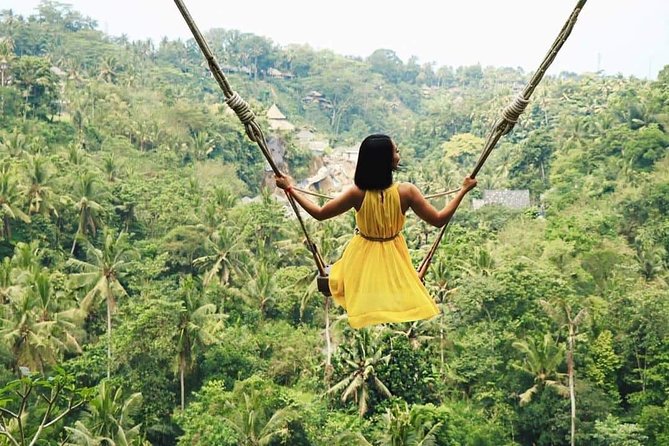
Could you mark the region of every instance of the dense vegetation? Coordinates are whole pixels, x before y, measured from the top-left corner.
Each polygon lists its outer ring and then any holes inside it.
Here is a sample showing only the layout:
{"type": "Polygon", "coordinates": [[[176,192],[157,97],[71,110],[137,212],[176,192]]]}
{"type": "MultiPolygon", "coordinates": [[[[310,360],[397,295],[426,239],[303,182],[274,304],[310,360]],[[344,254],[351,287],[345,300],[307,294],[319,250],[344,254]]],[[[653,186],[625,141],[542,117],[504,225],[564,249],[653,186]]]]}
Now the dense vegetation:
{"type": "MultiPolygon", "coordinates": [[[[323,297],[314,291],[314,272],[294,222],[267,190],[263,160],[223,101],[193,41],[134,41],[102,34],[91,19],[55,2],[43,2],[34,16],[22,17],[3,10],[0,25],[0,197],[2,230],[0,276],[0,445],[333,445],[569,445],[574,415],[575,443],[593,445],[669,445],[669,66],[653,81],[596,74],[564,74],[546,78],[515,131],[504,139],[479,177],[480,190],[494,188],[529,189],[535,206],[520,213],[493,206],[474,211],[464,204],[441,247],[426,281],[443,312],[434,320],[352,331],[339,309],[325,310],[323,297]],[[328,351],[324,333],[332,337],[333,351],[328,351]]],[[[400,60],[392,50],[380,50],[361,60],[303,46],[279,47],[268,39],[235,31],[211,30],[206,34],[223,65],[234,68],[229,79],[260,115],[274,102],[296,123],[327,135],[331,144],[354,144],[371,131],[385,131],[397,138],[405,165],[399,179],[414,181],[427,192],[456,186],[474,162],[491,121],[528,76],[520,70],[474,66],[453,68],[400,60]],[[271,68],[294,74],[288,79],[267,76],[271,68]],[[313,90],[323,93],[324,101],[302,101],[313,90]]],[[[336,259],[352,229],[351,217],[309,225],[328,260],[336,259]]],[[[292,174],[305,176],[314,160],[287,135],[273,135],[286,149],[292,174]]],[[[434,231],[412,218],[404,233],[417,261],[423,255],[434,231]]]]}

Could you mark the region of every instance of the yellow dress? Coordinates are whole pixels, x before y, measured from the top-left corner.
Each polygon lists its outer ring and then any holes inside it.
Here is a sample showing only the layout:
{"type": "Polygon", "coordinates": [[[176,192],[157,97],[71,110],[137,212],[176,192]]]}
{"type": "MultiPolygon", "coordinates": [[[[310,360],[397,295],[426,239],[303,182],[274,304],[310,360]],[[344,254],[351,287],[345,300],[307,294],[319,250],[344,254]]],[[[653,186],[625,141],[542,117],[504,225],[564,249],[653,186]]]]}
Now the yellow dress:
{"type": "Polygon", "coordinates": [[[348,244],[340,260],[332,265],[329,277],[329,284],[333,299],[347,311],[350,325],[354,328],[361,328],[368,325],[392,322],[404,322],[431,318],[439,313],[438,308],[420,280],[412,264],[405,240],[401,233],[406,216],[402,213],[398,188],[396,183],[383,191],[366,191],[361,208],[356,214],[356,223],[359,231],[348,244]]]}

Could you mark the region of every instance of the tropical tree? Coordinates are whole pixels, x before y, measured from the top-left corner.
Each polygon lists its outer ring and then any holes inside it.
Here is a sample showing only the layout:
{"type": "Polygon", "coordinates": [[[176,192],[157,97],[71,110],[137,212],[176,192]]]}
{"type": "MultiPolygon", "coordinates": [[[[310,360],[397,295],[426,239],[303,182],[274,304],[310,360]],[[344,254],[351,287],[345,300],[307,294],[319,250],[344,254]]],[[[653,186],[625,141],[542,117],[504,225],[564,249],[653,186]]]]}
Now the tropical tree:
{"type": "Polygon", "coordinates": [[[265,317],[268,306],[275,298],[278,290],[274,278],[275,271],[272,268],[274,267],[265,260],[261,260],[256,262],[252,265],[245,285],[242,292],[242,294],[249,304],[256,305],[260,312],[261,319],[265,317]]]}
{"type": "Polygon", "coordinates": [[[106,304],[107,340],[107,378],[111,376],[112,350],[112,315],[116,306],[116,300],[119,295],[124,296],[128,295],[120,280],[130,267],[130,261],[134,258],[136,253],[129,245],[127,233],[122,232],[116,237],[112,231],[107,229],[104,233],[102,249],[95,248],[91,243],[87,244],[87,252],[88,262],[72,258],[68,260],[68,264],[83,271],[72,276],[73,282],[76,287],[82,287],[89,290],[81,302],[81,307],[88,312],[95,304],[97,298],[103,298],[106,304]]]}
{"type": "Polygon", "coordinates": [[[24,134],[16,127],[11,133],[3,135],[2,142],[0,142],[0,149],[7,152],[12,158],[17,158],[21,156],[28,148],[28,142],[24,134]]]}
{"type": "Polygon", "coordinates": [[[50,170],[50,166],[47,159],[40,155],[28,155],[25,171],[27,181],[26,192],[29,202],[29,214],[49,214],[58,215],[57,211],[53,203],[53,192],[51,187],[52,179],[52,174],[50,170]]]}
{"type": "Polygon", "coordinates": [[[133,423],[132,418],[142,402],[142,393],[134,393],[125,399],[122,387],[115,388],[106,379],[99,384],[96,395],[88,402],[83,418],[75,422],[74,427],[65,427],[69,434],[66,446],[87,446],[91,445],[108,446],[142,446],[146,444],[143,440],[140,429],[142,425],[133,423]]]}
{"type": "Polygon", "coordinates": [[[103,171],[105,174],[107,181],[114,182],[118,178],[119,172],[121,166],[118,160],[113,153],[107,153],[103,158],[103,171]]]}
{"type": "Polygon", "coordinates": [[[230,276],[231,271],[235,270],[239,271],[242,263],[243,256],[248,250],[243,247],[243,241],[236,232],[236,228],[224,224],[220,226],[216,232],[206,239],[205,244],[205,248],[209,254],[197,258],[193,261],[193,265],[197,268],[206,269],[203,280],[204,286],[209,286],[216,278],[219,285],[225,286],[229,284],[230,276]]]}
{"type": "Polygon", "coordinates": [[[344,377],[327,391],[328,394],[342,392],[340,401],[345,402],[351,399],[357,402],[359,414],[362,418],[369,408],[370,390],[374,388],[386,397],[392,397],[391,393],[383,382],[378,378],[376,368],[380,365],[387,364],[391,357],[390,353],[385,354],[385,349],[380,340],[380,332],[367,329],[356,331],[351,338],[350,345],[341,345],[339,356],[344,377]]]}
{"type": "Polygon", "coordinates": [[[84,405],[90,396],[89,389],[76,387],[72,376],[66,374],[58,369],[54,375],[47,377],[27,372],[19,379],[10,382],[0,389],[0,399],[3,403],[0,409],[0,439],[5,438],[4,444],[15,446],[32,446],[49,443],[48,439],[42,438],[51,427],[57,426],[69,415],[76,412],[80,407],[84,405]]]}
{"type": "Polygon", "coordinates": [[[55,364],[57,360],[57,346],[52,342],[51,331],[54,322],[50,320],[42,320],[38,311],[34,311],[35,297],[32,293],[23,293],[10,300],[6,307],[2,319],[2,326],[0,333],[3,343],[8,347],[12,354],[12,369],[19,375],[22,368],[43,373],[45,366],[55,364]]]}
{"type": "Polygon", "coordinates": [[[14,175],[7,162],[0,167],[0,213],[2,216],[2,235],[5,240],[11,240],[11,220],[19,219],[26,223],[31,221],[29,216],[22,211],[20,207],[23,201],[16,181],[14,175]]]}
{"type": "MultiPolygon", "coordinates": [[[[568,345],[566,357],[568,374],[568,385],[571,409],[571,446],[575,446],[576,412],[575,383],[575,371],[574,356],[575,344],[579,326],[588,316],[588,307],[584,306],[580,310],[576,311],[567,299],[558,299],[551,302],[544,300],[540,300],[540,304],[549,317],[562,329],[567,329],[567,345],[568,345]]],[[[585,304],[592,305],[595,301],[591,299],[585,304]]]]}
{"type": "Polygon", "coordinates": [[[118,72],[119,66],[117,58],[113,56],[108,56],[103,59],[100,65],[98,78],[103,80],[109,83],[114,83],[118,76],[118,72]]]}
{"type": "Polygon", "coordinates": [[[178,352],[175,363],[180,383],[181,410],[185,409],[185,376],[192,371],[198,351],[202,350],[206,345],[214,343],[219,339],[220,324],[223,315],[217,313],[216,305],[204,301],[204,293],[199,290],[192,277],[187,277],[181,284],[180,300],[181,306],[177,336],[176,337],[178,352]]]}
{"type": "Polygon", "coordinates": [[[0,264],[0,304],[7,304],[19,294],[23,292],[23,289],[21,285],[15,281],[15,268],[10,257],[5,257],[0,264]]]}
{"type": "Polygon", "coordinates": [[[402,407],[400,404],[394,404],[392,408],[388,408],[381,418],[382,422],[382,427],[381,444],[391,446],[432,446],[437,444],[436,432],[442,427],[442,422],[436,422],[415,406],[410,409],[405,401],[402,407]]]}
{"type": "Polygon", "coordinates": [[[73,256],[76,246],[77,238],[81,237],[85,237],[90,234],[95,235],[99,224],[99,215],[104,208],[96,200],[100,200],[100,192],[97,186],[98,182],[96,174],[90,171],[85,171],[79,177],[74,186],[74,197],[73,204],[78,216],[78,225],[71,250],[73,256]]]}
{"type": "Polygon", "coordinates": [[[287,437],[289,433],[288,424],[295,414],[295,410],[289,406],[273,410],[263,403],[267,395],[256,388],[242,394],[240,401],[226,401],[226,407],[232,413],[225,417],[226,423],[237,433],[241,446],[261,446],[270,445],[272,441],[287,437]]]}
{"type": "Polygon", "coordinates": [[[537,342],[535,339],[531,338],[521,341],[514,342],[513,345],[524,357],[521,363],[512,365],[517,369],[522,371],[530,375],[534,378],[534,385],[525,391],[520,396],[520,404],[524,405],[530,402],[535,394],[545,387],[550,387],[554,389],[563,396],[567,396],[567,389],[561,382],[564,375],[558,371],[559,367],[564,359],[564,346],[555,342],[554,338],[549,334],[545,334],[541,342],[537,342]]]}

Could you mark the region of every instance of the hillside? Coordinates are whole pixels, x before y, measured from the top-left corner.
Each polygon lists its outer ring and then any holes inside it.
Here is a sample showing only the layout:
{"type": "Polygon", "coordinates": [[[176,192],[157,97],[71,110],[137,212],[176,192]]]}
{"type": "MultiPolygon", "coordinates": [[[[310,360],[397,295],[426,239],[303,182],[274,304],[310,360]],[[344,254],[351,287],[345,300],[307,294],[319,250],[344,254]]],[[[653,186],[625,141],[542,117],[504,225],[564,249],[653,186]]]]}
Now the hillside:
{"type": "MultiPolygon", "coordinates": [[[[3,10],[0,22],[0,201],[2,208],[0,283],[0,445],[56,444],[73,445],[411,445],[570,445],[569,375],[573,377],[577,445],[667,445],[669,433],[669,65],[652,81],[590,73],[563,73],[545,78],[515,130],[504,138],[478,177],[477,200],[496,190],[526,191],[530,203],[522,209],[463,204],[436,255],[425,284],[443,312],[433,320],[352,331],[341,308],[329,306],[315,288],[315,271],[297,225],[273,192],[263,157],[228,108],[194,41],[135,41],[102,33],[93,20],[57,2],[43,2],[35,15],[26,18],[3,10]]],[[[289,172],[298,180],[316,179],[322,163],[343,169],[320,189],[336,193],[352,167],[344,162],[368,133],[387,132],[396,140],[403,160],[396,180],[414,182],[427,194],[458,186],[474,165],[490,125],[530,75],[519,70],[500,67],[444,67],[401,61],[391,49],[380,49],[363,60],[303,46],[280,47],[265,37],[217,28],[205,34],[236,90],[250,103],[289,172]],[[272,131],[265,114],[275,104],[296,130],[272,131]],[[309,148],[304,131],[317,136],[318,144],[309,148]]],[[[335,262],[354,229],[352,213],[324,222],[306,222],[326,261],[335,262]]],[[[411,214],[403,232],[415,263],[424,256],[436,232],[411,214]]]]}

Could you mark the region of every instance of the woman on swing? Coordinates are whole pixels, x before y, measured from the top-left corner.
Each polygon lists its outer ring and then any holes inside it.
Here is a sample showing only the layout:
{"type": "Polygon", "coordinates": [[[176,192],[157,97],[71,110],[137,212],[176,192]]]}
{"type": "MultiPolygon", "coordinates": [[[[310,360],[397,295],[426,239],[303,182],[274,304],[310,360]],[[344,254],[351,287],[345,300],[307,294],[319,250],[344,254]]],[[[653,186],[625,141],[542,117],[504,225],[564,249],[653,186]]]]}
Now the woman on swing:
{"type": "Polygon", "coordinates": [[[397,169],[400,159],[396,145],[388,135],[374,134],[364,139],[360,147],[354,178],[354,185],[321,207],[292,188],[290,176],[276,177],[276,185],[287,192],[313,217],[318,220],[333,218],[352,208],[356,210],[356,234],[346,247],[341,259],[332,265],[329,277],[329,286],[334,300],[347,311],[349,323],[354,328],[389,322],[404,322],[431,318],[439,313],[438,308],[420,280],[412,264],[406,243],[401,233],[407,210],[412,209],[419,218],[436,227],[441,227],[449,221],[464,197],[477,183],[475,179],[465,178],[458,193],[442,210],[438,210],[429,203],[415,185],[408,183],[393,183],[393,171],[397,169]]]}

